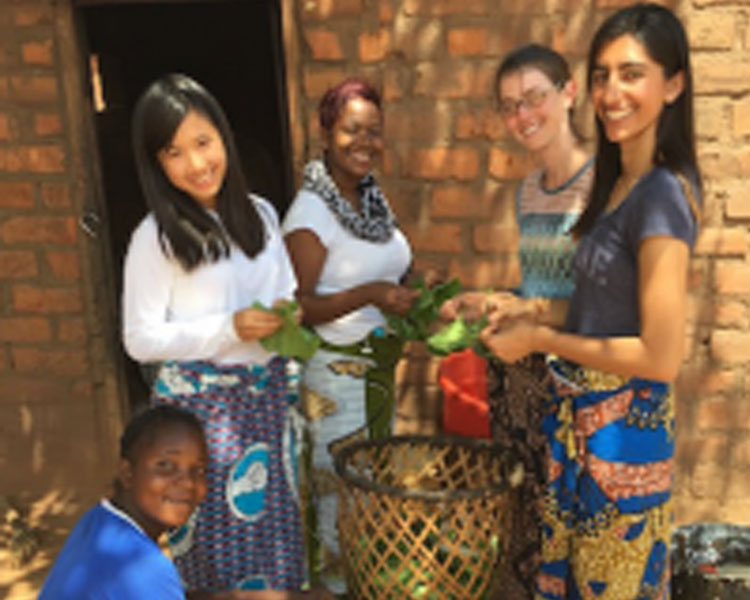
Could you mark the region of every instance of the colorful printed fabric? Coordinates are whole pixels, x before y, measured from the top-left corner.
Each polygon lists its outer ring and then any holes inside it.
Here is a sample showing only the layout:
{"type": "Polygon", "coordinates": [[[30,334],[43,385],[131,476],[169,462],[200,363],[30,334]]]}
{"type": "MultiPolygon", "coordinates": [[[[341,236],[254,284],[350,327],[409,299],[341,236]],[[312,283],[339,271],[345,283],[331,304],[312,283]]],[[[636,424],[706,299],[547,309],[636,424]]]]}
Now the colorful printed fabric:
{"type": "Polygon", "coordinates": [[[509,366],[494,358],[488,361],[488,390],[492,438],[506,449],[514,463],[520,461],[524,467],[524,479],[518,490],[518,498],[513,510],[506,555],[496,574],[497,583],[493,589],[493,598],[505,600],[529,600],[533,597],[541,550],[540,535],[541,526],[540,501],[545,491],[545,463],[544,459],[546,439],[541,428],[545,405],[552,395],[548,392],[550,377],[544,355],[533,354],[509,366]]]}
{"type": "Polygon", "coordinates": [[[595,598],[599,600],[666,600],[669,596],[668,548],[671,523],[671,490],[673,474],[674,430],[674,406],[672,392],[667,384],[635,378],[630,379],[572,365],[563,361],[553,360],[550,364],[555,397],[542,425],[548,441],[547,472],[548,481],[543,514],[542,564],[537,581],[537,597],[549,600],[571,600],[595,598]]]}
{"type": "Polygon", "coordinates": [[[519,188],[517,199],[517,217],[520,233],[519,256],[523,280],[518,290],[523,297],[569,298],[574,290],[573,261],[576,246],[569,233],[586,204],[593,176],[593,159],[589,159],[567,182],[553,189],[545,188],[543,184],[544,172],[540,169],[526,177],[519,188]]]}
{"type": "Polygon", "coordinates": [[[303,582],[304,562],[302,531],[298,494],[297,463],[300,430],[293,406],[297,399],[298,371],[296,363],[275,356],[266,366],[221,365],[205,362],[168,362],[163,365],[154,388],[153,403],[174,405],[193,412],[203,424],[209,448],[208,495],[185,525],[169,534],[169,542],[174,560],[188,590],[263,589],[299,589],[303,582]]]}
{"type": "Polygon", "coordinates": [[[303,378],[302,400],[303,412],[307,420],[307,433],[302,488],[306,528],[305,535],[312,581],[324,583],[333,593],[342,594],[347,592],[343,564],[340,554],[336,521],[338,504],[337,497],[338,484],[329,447],[367,437],[366,426],[365,377],[372,362],[360,357],[320,349],[306,365],[303,378]]]}

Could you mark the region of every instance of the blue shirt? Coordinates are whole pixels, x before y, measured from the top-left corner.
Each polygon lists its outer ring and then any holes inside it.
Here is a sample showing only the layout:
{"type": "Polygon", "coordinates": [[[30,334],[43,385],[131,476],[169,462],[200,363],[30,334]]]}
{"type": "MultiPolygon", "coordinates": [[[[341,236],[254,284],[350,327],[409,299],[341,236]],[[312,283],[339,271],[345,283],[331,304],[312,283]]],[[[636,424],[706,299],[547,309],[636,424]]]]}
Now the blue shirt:
{"type": "Polygon", "coordinates": [[[692,250],[697,232],[697,225],[680,181],[670,170],[657,166],[641,178],[618,207],[600,215],[589,232],[580,239],[575,257],[576,284],[564,329],[565,331],[591,337],[619,337],[640,335],[640,323],[638,285],[638,253],[641,242],[650,237],[667,236],[683,240],[692,250]]]}
{"type": "Polygon", "coordinates": [[[129,516],[105,500],[85,514],[74,527],[46,580],[38,600],[185,600],[184,589],[175,567],[159,548],[129,516]]]}

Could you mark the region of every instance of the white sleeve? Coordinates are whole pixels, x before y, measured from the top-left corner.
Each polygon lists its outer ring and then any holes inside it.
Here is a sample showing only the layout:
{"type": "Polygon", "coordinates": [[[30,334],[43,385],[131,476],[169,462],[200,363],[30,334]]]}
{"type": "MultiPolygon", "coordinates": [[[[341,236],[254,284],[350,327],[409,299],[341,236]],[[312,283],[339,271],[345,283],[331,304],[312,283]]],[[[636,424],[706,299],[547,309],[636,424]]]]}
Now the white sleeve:
{"type": "Polygon", "coordinates": [[[285,235],[299,229],[311,230],[319,239],[323,246],[329,247],[332,239],[336,232],[338,225],[334,215],[325,203],[316,193],[303,189],[298,192],[283,221],[282,230],[285,235]]]}
{"type": "Polygon", "coordinates": [[[268,244],[277,254],[278,277],[275,281],[275,298],[293,299],[297,286],[296,276],[283,240],[277,212],[274,206],[267,200],[261,196],[253,195],[253,199],[268,231],[269,237],[268,244]]]}
{"type": "Polygon", "coordinates": [[[128,354],[134,359],[141,362],[153,362],[167,360],[208,360],[219,354],[223,350],[239,341],[233,322],[233,313],[225,312],[207,315],[188,321],[173,322],[168,320],[168,307],[172,291],[174,274],[181,266],[165,255],[159,243],[157,226],[153,218],[149,215],[134,232],[125,258],[123,296],[123,341],[128,354]]]}

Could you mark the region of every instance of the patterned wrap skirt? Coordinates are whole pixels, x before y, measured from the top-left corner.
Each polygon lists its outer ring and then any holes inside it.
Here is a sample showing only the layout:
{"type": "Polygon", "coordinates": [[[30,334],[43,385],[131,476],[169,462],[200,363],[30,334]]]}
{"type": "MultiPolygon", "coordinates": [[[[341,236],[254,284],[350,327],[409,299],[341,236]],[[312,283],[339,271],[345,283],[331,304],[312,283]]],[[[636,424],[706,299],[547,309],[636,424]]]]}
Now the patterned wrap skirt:
{"type": "Polygon", "coordinates": [[[551,359],[550,366],[555,395],[542,426],[548,442],[547,483],[543,513],[542,563],[537,581],[537,597],[552,600],[596,599],[601,600],[667,600],[669,596],[669,544],[672,516],[671,505],[674,441],[674,401],[670,386],[664,383],[613,375],[551,359]]]}
{"type": "Polygon", "coordinates": [[[367,360],[354,356],[320,349],[306,365],[303,373],[302,406],[307,425],[303,459],[302,493],[305,516],[305,534],[311,578],[314,583],[324,583],[333,593],[342,594],[346,592],[344,565],[340,554],[337,529],[338,483],[331,452],[337,445],[367,437],[366,425],[365,376],[371,365],[367,360]]]}
{"type": "Polygon", "coordinates": [[[169,543],[173,558],[188,590],[217,590],[299,589],[303,583],[304,555],[298,488],[297,468],[301,429],[296,409],[299,369],[295,362],[275,356],[266,366],[220,365],[202,361],[163,363],[155,383],[152,400],[155,405],[168,404],[182,408],[196,415],[203,425],[208,445],[207,496],[185,525],[169,533],[169,543]]]}
{"type": "Polygon", "coordinates": [[[541,428],[545,407],[551,397],[549,387],[550,377],[544,355],[533,354],[509,366],[496,359],[488,360],[487,376],[490,413],[490,428],[493,441],[500,443],[510,455],[513,462],[521,462],[524,467],[524,479],[519,487],[508,534],[506,554],[496,573],[490,596],[494,600],[529,600],[533,598],[541,551],[541,503],[545,488],[545,453],[546,441],[541,428]]]}

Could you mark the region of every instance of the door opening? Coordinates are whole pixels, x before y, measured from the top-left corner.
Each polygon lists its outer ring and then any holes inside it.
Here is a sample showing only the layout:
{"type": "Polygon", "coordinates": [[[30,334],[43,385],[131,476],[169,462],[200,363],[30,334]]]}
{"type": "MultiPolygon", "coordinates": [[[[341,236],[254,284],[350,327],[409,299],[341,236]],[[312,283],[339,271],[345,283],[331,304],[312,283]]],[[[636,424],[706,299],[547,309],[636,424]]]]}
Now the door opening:
{"type": "MultiPolygon", "coordinates": [[[[144,88],[157,77],[170,72],[185,73],[200,82],[218,99],[230,121],[250,188],[269,199],[282,216],[294,192],[289,142],[279,2],[275,0],[239,0],[130,3],[96,0],[77,0],[77,14],[88,53],[88,70],[105,206],[100,208],[107,216],[117,299],[121,296],[122,263],[131,232],[148,211],[139,189],[130,140],[130,122],[133,105],[144,88]]],[[[131,408],[147,400],[149,391],[144,370],[123,353],[131,408]]],[[[120,305],[115,310],[120,324],[120,305]]]]}

